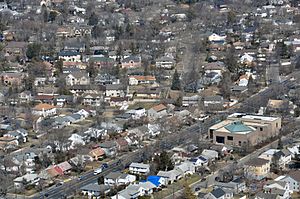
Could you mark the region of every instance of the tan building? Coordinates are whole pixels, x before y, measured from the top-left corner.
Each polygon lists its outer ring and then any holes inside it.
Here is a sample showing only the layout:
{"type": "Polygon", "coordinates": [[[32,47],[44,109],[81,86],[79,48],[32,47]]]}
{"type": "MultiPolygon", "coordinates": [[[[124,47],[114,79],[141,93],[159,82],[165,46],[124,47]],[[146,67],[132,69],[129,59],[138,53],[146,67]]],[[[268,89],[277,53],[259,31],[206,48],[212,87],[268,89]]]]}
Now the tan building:
{"type": "Polygon", "coordinates": [[[252,179],[260,180],[266,177],[267,177],[270,172],[270,162],[267,160],[260,158],[255,158],[253,159],[252,159],[246,163],[245,162],[244,170],[244,174],[247,178],[252,179]]]}
{"type": "Polygon", "coordinates": [[[208,137],[216,144],[222,144],[234,146],[247,146],[251,145],[253,146],[258,144],[271,137],[278,135],[281,127],[281,118],[277,117],[271,117],[251,115],[242,114],[238,113],[233,113],[235,114],[230,115],[227,119],[217,124],[216,124],[209,128],[208,137]]]}

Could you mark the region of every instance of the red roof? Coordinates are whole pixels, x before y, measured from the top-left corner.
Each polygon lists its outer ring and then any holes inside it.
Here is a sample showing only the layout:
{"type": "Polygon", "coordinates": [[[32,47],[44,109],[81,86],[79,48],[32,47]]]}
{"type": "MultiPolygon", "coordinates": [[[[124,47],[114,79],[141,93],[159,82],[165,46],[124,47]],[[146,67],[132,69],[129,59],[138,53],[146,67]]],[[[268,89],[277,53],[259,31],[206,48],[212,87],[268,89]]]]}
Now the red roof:
{"type": "Polygon", "coordinates": [[[54,166],[55,171],[58,173],[60,174],[58,175],[63,175],[64,173],[64,172],[60,167],[56,165],[57,166],[54,166]]]}

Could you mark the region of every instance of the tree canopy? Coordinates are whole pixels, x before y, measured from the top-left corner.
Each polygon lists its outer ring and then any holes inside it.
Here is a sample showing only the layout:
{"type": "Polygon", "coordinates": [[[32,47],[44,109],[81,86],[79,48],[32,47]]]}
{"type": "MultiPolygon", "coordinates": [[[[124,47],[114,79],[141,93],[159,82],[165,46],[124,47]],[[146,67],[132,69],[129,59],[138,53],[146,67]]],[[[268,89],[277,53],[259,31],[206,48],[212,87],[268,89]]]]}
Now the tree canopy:
{"type": "Polygon", "coordinates": [[[26,52],[26,55],[28,59],[38,58],[40,54],[41,50],[41,45],[37,43],[31,43],[33,44],[29,44],[26,52]]]}
{"type": "Polygon", "coordinates": [[[176,69],[173,75],[173,78],[171,88],[173,90],[181,90],[181,86],[179,74],[178,73],[176,69]]]}

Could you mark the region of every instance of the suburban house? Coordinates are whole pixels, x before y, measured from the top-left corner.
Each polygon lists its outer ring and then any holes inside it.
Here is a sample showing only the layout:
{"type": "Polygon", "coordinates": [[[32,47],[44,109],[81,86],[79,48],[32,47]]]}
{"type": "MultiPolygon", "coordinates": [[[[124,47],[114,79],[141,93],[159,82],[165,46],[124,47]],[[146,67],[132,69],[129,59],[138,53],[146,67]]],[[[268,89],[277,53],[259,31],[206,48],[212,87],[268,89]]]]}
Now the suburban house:
{"type": "Polygon", "coordinates": [[[12,42],[8,42],[4,49],[5,53],[10,54],[8,55],[19,56],[24,56],[26,54],[26,50],[28,43],[24,42],[20,42],[10,41],[12,42]]]}
{"type": "Polygon", "coordinates": [[[281,199],[290,199],[291,197],[291,192],[290,187],[288,183],[283,181],[269,181],[264,185],[263,189],[265,193],[275,194],[279,195],[281,199]]]}
{"type": "Polygon", "coordinates": [[[195,173],[195,168],[196,168],[194,164],[188,161],[187,161],[185,162],[184,162],[180,164],[175,166],[174,169],[179,171],[182,172],[184,176],[189,175],[191,175],[195,173]]]}
{"type": "Polygon", "coordinates": [[[113,186],[126,185],[132,183],[136,181],[136,176],[119,172],[111,172],[105,176],[104,177],[104,184],[109,186],[113,186]]]}
{"type": "Polygon", "coordinates": [[[157,105],[153,107],[148,110],[148,117],[155,119],[160,118],[161,118],[167,115],[167,107],[165,105],[161,104],[157,105]]]}
{"type": "Polygon", "coordinates": [[[269,161],[271,162],[269,163],[272,163],[275,152],[276,153],[280,151],[279,149],[268,149],[268,150],[259,155],[259,158],[265,159],[269,161]]]}
{"type": "Polygon", "coordinates": [[[270,174],[270,162],[267,160],[260,158],[254,158],[249,161],[245,163],[244,170],[244,174],[247,178],[252,179],[260,180],[266,177],[270,174]]]}
{"type": "Polygon", "coordinates": [[[212,107],[223,108],[224,100],[222,96],[216,95],[214,96],[210,96],[204,97],[203,102],[204,102],[204,106],[207,107],[212,107]]]}
{"type": "Polygon", "coordinates": [[[67,50],[69,51],[62,51],[58,53],[58,59],[62,59],[65,62],[81,62],[81,56],[79,52],[75,51],[71,51],[67,50]]]}
{"type": "Polygon", "coordinates": [[[14,184],[14,187],[17,189],[23,188],[26,185],[37,185],[39,183],[40,179],[38,175],[36,174],[26,174],[26,175],[19,177],[18,177],[13,180],[14,184]]]}
{"type": "Polygon", "coordinates": [[[233,199],[233,192],[229,191],[225,189],[220,188],[216,188],[204,196],[204,199],[233,199]]]}
{"type": "Polygon", "coordinates": [[[140,76],[134,75],[136,76],[129,76],[129,85],[133,85],[146,84],[153,84],[157,81],[156,80],[155,76],[140,76]]]}
{"type": "Polygon", "coordinates": [[[106,86],[105,84],[106,96],[109,97],[125,97],[127,93],[127,87],[122,84],[107,84],[106,86]]]}
{"type": "Polygon", "coordinates": [[[129,172],[134,174],[143,175],[147,175],[150,171],[150,166],[149,164],[137,163],[134,162],[130,164],[129,168],[129,172]]]}
{"type": "Polygon", "coordinates": [[[24,74],[23,73],[15,72],[2,72],[1,74],[0,72],[0,77],[2,82],[7,86],[12,85],[20,85],[22,83],[24,76],[24,74]]]}
{"type": "Polygon", "coordinates": [[[157,59],[156,60],[156,64],[155,64],[157,68],[167,69],[169,70],[173,68],[175,64],[175,60],[173,58],[166,56],[162,56],[164,57],[161,57],[157,59]]]}
{"type": "Polygon", "coordinates": [[[269,99],[267,106],[267,110],[265,110],[269,113],[274,113],[272,114],[281,113],[285,113],[289,112],[289,101],[287,100],[275,100],[269,99]]]}
{"type": "Polygon", "coordinates": [[[101,159],[105,156],[105,152],[102,148],[98,147],[99,148],[96,148],[90,151],[89,154],[95,161],[97,161],[101,159]]]}
{"type": "Polygon", "coordinates": [[[158,176],[148,176],[147,178],[147,182],[148,181],[155,185],[157,189],[158,188],[161,188],[167,185],[166,182],[165,178],[158,176]]]}
{"type": "Polygon", "coordinates": [[[198,157],[189,159],[191,160],[188,160],[195,165],[197,167],[203,166],[207,166],[208,165],[208,161],[207,157],[201,156],[198,157]]]}
{"type": "Polygon", "coordinates": [[[109,104],[109,105],[113,107],[117,107],[128,106],[128,102],[129,104],[128,99],[129,101],[128,97],[110,97],[109,104]]]}
{"type": "Polygon", "coordinates": [[[223,121],[216,124],[209,128],[208,137],[216,144],[222,144],[234,146],[241,146],[256,145],[271,137],[277,136],[281,127],[281,118],[277,117],[271,117],[251,115],[242,114],[238,113],[235,113],[227,117],[227,119],[223,121]]]}
{"type": "Polygon", "coordinates": [[[82,98],[82,104],[86,106],[100,106],[103,101],[103,97],[101,95],[97,94],[85,94],[82,98]]]}
{"type": "Polygon", "coordinates": [[[47,104],[40,104],[36,105],[33,109],[33,114],[36,115],[44,117],[47,117],[56,115],[57,111],[55,106],[47,104]]]}
{"type": "Polygon", "coordinates": [[[176,169],[172,169],[174,170],[166,171],[160,171],[157,173],[157,177],[158,176],[165,178],[167,184],[171,184],[176,181],[182,178],[183,177],[183,173],[180,171],[176,169]]]}
{"type": "Polygon", "coordinates": [[[204,149],[201,154],[202,156],[206,157],[209,161],[213,161],[217,159],[218,159],[219,155],[217,151],[206,149],[204,149]]]}
{"type": "Polygon", "coordinates": [[[279,151],[275,153],[274,153],[273,157],[273,161],[272,161],[276,168],[285,169],[292,160],[292,156],[291,152],[287,149],[283,149],[279,151]]]}
{"type": "Polygon", "coordinates": [[[100,147],[105,151],[105,155],[111,157],[111,156],[115,156],[117,153],[117,143],[114,141],[106,141],[104,142],[99,144],[100,147]]]}
{"type": "Polygon", "coordinates": [[[84,72],[74,72],[72,73],[71,73],[67,75],[65,81],[66,79],[66,85],[70,86],[77,85],[89,85],[90,83],[90,78],[88,74],[84,72]]]}
{"type": "Polygon", "coordinates": [[[115,61],[113,59],[99,55],[95,55],[91,57],[90,57],[88,61],[91,63],[93,63],[94,66],[98,68],[106,68],[113,67],[115,63],[115,61]]]}
{"type": "Polygon", "coordinates": [[[226,36],[223,36],[222,34],[222,36],[215,33],[211,34],[208,38],[209,41],[213,43],[224,43],[226,39],[226,36]]]}
{"type": "Polygon", "coordinates": [[[135,98],[142,99],[153,99],[155,100],[160,98],[161,92],[160,88],[143,88],[141,89],[135,90],[134,93],[133,92],[135,98]]]}
{"type": "Polygon", "coordinates": [[[88,196],[90,198],[97,198],[97,199],[104,195],[108,194],[110,191],[110,187],[107,185],[98,185],[98,183],[93,183],[89,184],[80,188],[81,191],[84,196],[88,196]]]}
{"type": "Polygon", "coordinates": [[[131,56],[124,58],[121,62],[121,67],[124,68],[132,68],[141,67],[141,57],[139,56],[131,56]]]}
{"type": "Polygon", "coordinates": [[[286,182],[289,184],[289,189],[293,192],[300,192],[300,171],[298,170],[294,171],[292,171],[285,175],[277,177],[275,180],[275,181],[279,181],[286,182]]]}
{"type": "Polygon", "coordinates": [[[23,129],[16,129],[18,130],[10,131],[2,136],[5,137],[9,137],[17,139],[18,141],[22,143],[23,141],[23,143],[27,142],[28,132],[27,130],[23,129]]]}
{"type": "Polygon", "coordinates": [[[12,137],[0,137],[0,150],[5,150],[11,148],[15,148],[19,145],[19,141],[16,138],[12,137]]]}

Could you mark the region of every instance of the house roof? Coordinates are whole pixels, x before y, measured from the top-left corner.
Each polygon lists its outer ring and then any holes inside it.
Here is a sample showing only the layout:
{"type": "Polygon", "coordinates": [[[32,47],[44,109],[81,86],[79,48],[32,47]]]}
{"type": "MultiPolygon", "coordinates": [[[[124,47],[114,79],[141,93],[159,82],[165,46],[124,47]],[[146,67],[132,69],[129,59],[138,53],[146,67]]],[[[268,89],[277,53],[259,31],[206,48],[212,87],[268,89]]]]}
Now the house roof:
{"type": "Polygon", "coordinates": [[[156,80],[155,76],[141,76],[135,75],[137,76],[129,76],[129,80],[131,78],[133,78],[140,81],[155,81],[156,80]]]}
{"type": "Polygon", "coordinates": [[[98,185],[98,183],[92,183],[90,184],[89,184],[80,188],[81,190],[93,192],[104,192],[110,189],[108,185],[102,185],[104,184],[98,185]]]}
{"type": "Polygon", "coordinates": [[[278,199],[277,194],[266,193],[260,192],[256,194],[256,197],[260,199],[277,199],[277,197],[278,199]]]}
{"type": "Polygon", "coordinates": [[[289,176],[295,180],[295,181],[300,182],[300,170],[295,170],[297,171],[293,171],[288,174],[289,176]]]}
{"type": "Polygon", "coordinates": [[[224,190],[220,188],[216,188],[218,189],[214,189],[211,193],[215,198],[219,198],[225,195],[226,194],[224,190]]]}
{"type": "Polygon", "coordinates": [[[52,167],[47,168],[46,171],[51,177],[55,177],[61,174],[55,170],[54,166],[50,166],[52,167]]]}
{"type": "Polygon", "coordinates": [[[147,179],[147,181],[151,182],[153,184],[157,187],[161,185],[160,179],[162,178],[159,176],[148,176],[147,179]]]}
{"type": "Polygon", "coordinates": [[[91,155],[100,156],[105,155],[105,151],[101,148],[99,147],[95,149],[94,149],[89,152],[91,155]]]}
{"type": "Polygon", "coordinates": [[[157,105],[151,108],[152,109],[157,112],[163,111],[164,110],[168,108],[164,105],[162,104],[158,104],[160,105],[157,105]]]}
{"type": "Polygon", "coordinates": [[[252,159],[249,161],[245,163],[245,165],[252,166],[256,166],[256,167],[264,165],[270,162],[268,161],[270,160],[266,160],[261,158],[256,158],[252,159]]]}
{"type": "Polygon", "coordinates": [[[55,106],[43,103],[39,104],[34,107],[34,110],[40,111],[45,110],[49,110],[57,107],[55,107],[55,106]]]}
{"type": "Polygon", "coordinates": [[[59,163],[57,166],[64,172],[69,170],[73,168],[72,167],[66,160],[65,162],[59,163]]]}
{"type": "Polygon", "coordinates": [[[271,100],[271,98],[268,102],[267,106],[273,108],[282,108],[286,105],[288,105],[288,102],[284,100],[271,100]]]}
{"type": "Polygon", "coordinates": [[[245,125],[244,125],[242,121],[235,121],[225,126],[226,129],[232,133],[243,132],[247,132],[251,131],[249,132],[253,131],[253,129],[245,125]]]}
{"type": "Polygon", "coordinates": [[[122,173],[118,171],[116,172],[111,172],[105,176],[105,178],[110,179],[115,179],[119,178],[122,174],[122,173]]]}
{"type": "Polygon", "coordinates": [[[150,167],[150,165],[148,164],[138,163],[132,162],[129,167],[133,167],[142,168],[149,169],[150,167]]]}

